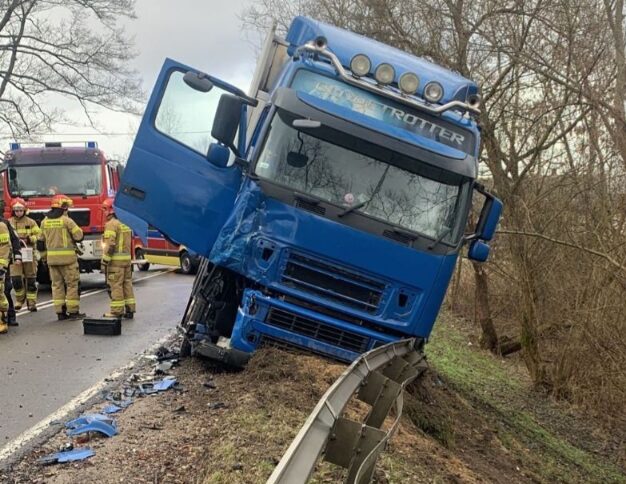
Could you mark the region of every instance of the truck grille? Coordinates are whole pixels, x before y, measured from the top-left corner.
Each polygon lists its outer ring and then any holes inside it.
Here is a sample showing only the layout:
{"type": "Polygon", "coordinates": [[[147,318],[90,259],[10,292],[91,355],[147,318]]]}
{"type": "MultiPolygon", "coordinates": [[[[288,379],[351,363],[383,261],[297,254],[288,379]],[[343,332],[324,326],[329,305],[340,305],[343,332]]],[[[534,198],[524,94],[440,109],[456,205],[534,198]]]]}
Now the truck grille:
{"type": "Polygon", "coordinates": [[[277,327],[304,336],[350,351],[358,353],[362,353],[366,351],[369,340],[366,336],[340,329],[300,315],[295,314],[285,310],[275,308],[271,308],[266,318],[265,322],[269,325],[277,327]]]}
{"type": "Polygon", "coordinates": [[[370,313],[375,313],[380,302],[385,285],[381,283],[352,272],[348,270],[297,254],[291,254],[282,276],[282,283],[287,286],[325,298],[370,313]]]}

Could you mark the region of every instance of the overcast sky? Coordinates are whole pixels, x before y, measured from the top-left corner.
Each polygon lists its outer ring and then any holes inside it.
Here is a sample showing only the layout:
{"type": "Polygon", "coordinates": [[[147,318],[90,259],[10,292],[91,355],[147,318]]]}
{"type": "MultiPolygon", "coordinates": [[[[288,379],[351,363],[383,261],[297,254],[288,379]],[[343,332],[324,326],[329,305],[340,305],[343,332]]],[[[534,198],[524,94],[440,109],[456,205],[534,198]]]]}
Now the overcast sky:
{"type": "MultiPolygon", "coordinates": [[[[134,66],[139,72],[143,80],[146,96],[150,93],[164,59],[169,57],[213,75],[246,90],[255,66],[255,47],[241,30],[241,22],[238,16],[251,0],[175,0],[137,0],[137,19],[128,23],[127,32],[135,37],[135,45],[139,53],[134,66]]],[[[45,137],[45,140],[95,140],[104,151],[112,158],[124,157],[129,152],[140,118],[134,116],[100,111],[95,117],[101,135],[87,125],[79,107],[68,101],[66,115],[75,120],[78,126],[61,126],[53,135],[45,137]],[[70,133],[62,136],[61,132],[70,133]]]]}

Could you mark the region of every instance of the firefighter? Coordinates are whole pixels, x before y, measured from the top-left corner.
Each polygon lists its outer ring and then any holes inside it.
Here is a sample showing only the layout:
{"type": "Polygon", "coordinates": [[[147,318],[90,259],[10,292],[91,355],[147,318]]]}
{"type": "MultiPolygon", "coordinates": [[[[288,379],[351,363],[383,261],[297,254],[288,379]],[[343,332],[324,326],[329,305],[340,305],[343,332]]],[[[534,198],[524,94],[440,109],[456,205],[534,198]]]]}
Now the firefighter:
{"type": "MultiPolygon", "coordinates": [[[[20,263],[12,264],[10,268],[12,283],[16,295],[15,309],[19,311],[26,301],[29,311],[37,311],[37,285],[36,281],[37,271],[37,259],[33,256],[31,261],[24,260],[20,263]]],[[[27,216],[27,211],[26,202],[20,198],[16,198],[11,202],[12,216],[9,221],[20,239],[23,246],[27,248],[34,249],[40,233],[40,229],[35,220],[27,216]]]]}
{"type": "Polygon", "coordinates": [[[132,284],[131,252],[132,230],[117,219],[113,205],[113,198],[103,201],[102,209],[107,220],[103,237],[103,249],[102,268],[111,293],[111,312],[106,316],[133,318],[136,307],[132,284]]]}
{"type": "Polygon", "coordinates": [[[36,246],[42,255],[42,261],[46,261],[49,268],[51,282],[53,303],[59,321],[68,319],[73,320],[85,318],[85,314],[79,313],[79,272],[76,243],[83,240],[83,232],[67,214],[73,203],[71,199],[59,193],[52,198],[51,209],[41,223],[41,232],[36,246]]]}
{"type": "Polygon", "coordinates": [[[7,277],[8,268],[12,260],[16,265],[21,261],[21,257],[19,240],[13,230],[9,222],[0,217],[0,334],[7,333],[9,325],[17,325],[15,318],[11,320],[8,312],[10,308],[9,299],[11,295],[6,296],[5,289],[5,281],[7,277]]]}
{"type": "Polygon", "coordinates": [[[130,228],[122,223],[117,219],[113,205],[113,199],[109,198],[103,202],[102,209],[107,220],[104,230],[103,243],[102,271],[105,275],[111,298],[110,312],[104,316],[132,319],[136,308],[132,284],[131,252],[132,232],[130,228]]]}

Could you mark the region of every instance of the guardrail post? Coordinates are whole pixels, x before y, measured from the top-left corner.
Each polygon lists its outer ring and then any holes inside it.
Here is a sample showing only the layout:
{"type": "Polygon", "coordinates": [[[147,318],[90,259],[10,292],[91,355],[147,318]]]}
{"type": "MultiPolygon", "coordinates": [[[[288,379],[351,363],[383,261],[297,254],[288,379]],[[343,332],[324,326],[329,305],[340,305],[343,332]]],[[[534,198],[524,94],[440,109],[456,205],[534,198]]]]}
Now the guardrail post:
{"type": "Polygon", "coordinates": [[[365,424],[372,427],[380,428],[387,416],[394,402],[402,390],[402,385],[378,372],[373,372],[367,378],[364,383],[360,388],[357,397],[358,399],[372,406],[372,407],[366,419],[365,424]]]}
{"type": "Polygon", "coordinates": [[[327,391],[309,417],[268,480],[268,484],[291,484],[308,482],[320,454],[327,461],[349,470],[346,482],[352,484],[366,484],[371,480],[379,454],[383,451],[399,426],[403,407],[403,389],[428,367],[423,354],[414,348],[414,340],[409,339],[387,344],[360,356],[327,391]],[[354,394],[362,401],[369,404],[371,408],[364,423],[356,422],[341,416],[354,394]],[[387,430],[380,429],[395,403],[395,419],[387,430]]]}
{"type": "MultiPolygon", "coordinates": [[[[347,483],[358,483],[355,479],[361,465],[369,455],[388,434],[384,431],[341,417],[337,421],[333,429],[325,451],[324,460],[344,468],[348,469],[347,483]]],[[[358,484],[369,482],[374,470],[375,459],[368,469],[362,470],[359,479],[358,484]]]]}

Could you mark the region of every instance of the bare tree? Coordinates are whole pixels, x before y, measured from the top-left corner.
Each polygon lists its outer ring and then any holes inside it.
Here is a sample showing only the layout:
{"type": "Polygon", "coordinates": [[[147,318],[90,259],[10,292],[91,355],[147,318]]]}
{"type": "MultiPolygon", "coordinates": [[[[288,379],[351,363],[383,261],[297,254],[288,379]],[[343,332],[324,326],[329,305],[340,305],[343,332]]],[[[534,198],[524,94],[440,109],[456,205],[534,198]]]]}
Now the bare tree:
{"type": "Polygon", "coordinates": [[[119,24],[120,18],[134,18],[134,0],[0,0],[0,130],[10,132],[14,140],[50,130],[54,122],[64,119],[63,111],[53,105],[58,96],[72,99],[80,104],[90,121],[93,108],[98,106],[122,112],[139,112],[139,103],[143,98],[137,73],[128,66],[136,54],[130,41],[119,24]]]}

